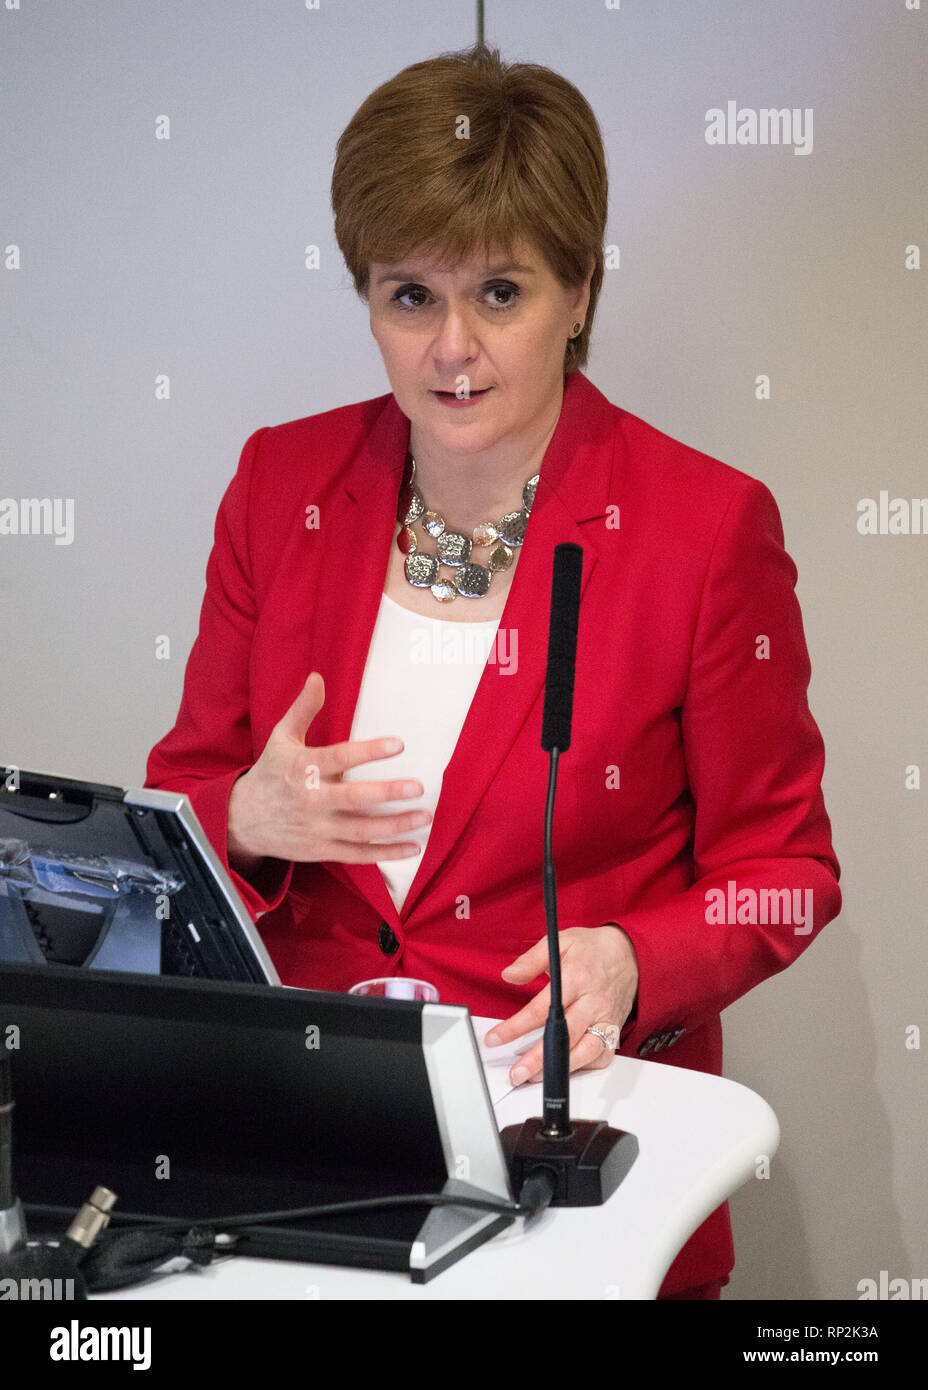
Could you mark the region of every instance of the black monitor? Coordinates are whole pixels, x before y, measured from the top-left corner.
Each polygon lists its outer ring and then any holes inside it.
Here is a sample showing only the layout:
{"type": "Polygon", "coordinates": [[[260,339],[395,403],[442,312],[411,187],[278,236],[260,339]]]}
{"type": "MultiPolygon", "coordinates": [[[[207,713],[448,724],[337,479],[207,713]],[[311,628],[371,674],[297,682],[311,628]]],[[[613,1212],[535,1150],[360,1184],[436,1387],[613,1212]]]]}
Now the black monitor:
{"type": "MultiPolygon", "coordinates": [[[[438,1193],[512,1203],[511,1185],[467,1008],[265,986],[94,971],[57,965],[0,965],[0,1041],[12,1059],[14,1096],[14,1175],[31,1233],[61,1231],[98,1184],[118,1194],[114,1218],[137,1215],[202,1220],[381,1196],[438,1193]]],[[[451,1205],[415,1206],[266,1224],[243,1233],[236,1251],[254,1256],[405,1271],[421,1284],[511,1223],[512,1215],[451,1205]]]]}

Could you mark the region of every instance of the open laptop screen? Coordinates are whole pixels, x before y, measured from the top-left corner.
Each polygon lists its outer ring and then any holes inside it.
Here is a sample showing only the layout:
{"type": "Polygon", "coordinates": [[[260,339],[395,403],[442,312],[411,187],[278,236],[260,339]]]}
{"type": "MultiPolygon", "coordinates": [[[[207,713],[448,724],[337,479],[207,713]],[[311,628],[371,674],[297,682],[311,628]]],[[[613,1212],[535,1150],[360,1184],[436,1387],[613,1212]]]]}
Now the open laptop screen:
{"type": "Polygon", "coordinates": [[[0,789],[0,962],[66,965],[101,970],[275,984],[281,982],[254,924],[184,794],[146,789],[129,790],[38,773],[19,772],[0,789]]]}

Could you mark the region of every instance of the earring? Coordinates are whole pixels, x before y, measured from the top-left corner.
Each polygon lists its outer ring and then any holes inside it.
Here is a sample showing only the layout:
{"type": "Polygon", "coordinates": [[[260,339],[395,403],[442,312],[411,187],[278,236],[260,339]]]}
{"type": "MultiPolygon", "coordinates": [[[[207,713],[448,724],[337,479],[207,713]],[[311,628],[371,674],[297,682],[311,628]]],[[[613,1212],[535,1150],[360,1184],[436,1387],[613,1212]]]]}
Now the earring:
{"type": "Polygon", "coordinates": [[[573,324],[571,336],[576,336],[581,330],[582,324],[578,321],[573,324]]]}

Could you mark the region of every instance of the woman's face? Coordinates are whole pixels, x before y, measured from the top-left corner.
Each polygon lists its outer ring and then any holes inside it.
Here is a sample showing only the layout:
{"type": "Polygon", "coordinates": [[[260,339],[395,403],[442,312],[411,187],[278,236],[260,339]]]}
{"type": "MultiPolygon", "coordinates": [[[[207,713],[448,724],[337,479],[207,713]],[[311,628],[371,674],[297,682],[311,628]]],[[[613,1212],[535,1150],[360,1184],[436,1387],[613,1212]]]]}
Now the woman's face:
{"type": "Polygon", "coordinates": [[[452,270],[438,268],[438,260],[412,254],[396,264],[370,263],[369,305],[371,330],[379,345],[395,399],[420,436],[426,432],[442,450],[476,453],[532,433],[532,422],[549,418],[562,395],[565,346],[575,321],[584,322],[589,296],[589,278],[579,290],[564,290],[538,251],[523,242],[514,258],[475,259],[452,270]],[[437,392],[455,393],[469,391],[472,403],[464,407],[444,405],[437,392]]]}

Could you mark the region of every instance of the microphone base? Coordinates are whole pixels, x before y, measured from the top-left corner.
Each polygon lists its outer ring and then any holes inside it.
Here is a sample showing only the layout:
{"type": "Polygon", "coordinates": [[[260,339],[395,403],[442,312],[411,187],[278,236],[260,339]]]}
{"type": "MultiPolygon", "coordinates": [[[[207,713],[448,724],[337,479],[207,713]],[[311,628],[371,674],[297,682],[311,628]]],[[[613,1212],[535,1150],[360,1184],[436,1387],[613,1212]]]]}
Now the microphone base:
{"type": "Polygon", "coordinates": [[[504,1128],[500,1136],[515,1192],[519,1193],[525,1180],[536,1170],[548,1170],[554,1178],[555,1188],[551,1206],[580,1207],[602,1205],[619,1186],[631,1168],[638,1154],[638,1137],[626,1131],[609,1127],[605,1121],[570,1121],[570,1132],[565,1138],[553,1139],[542,1134],[543,1122],[539,1116],[504,1128]]]}

